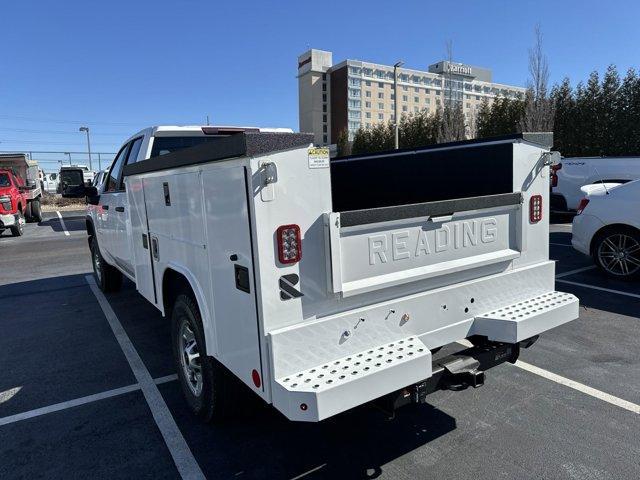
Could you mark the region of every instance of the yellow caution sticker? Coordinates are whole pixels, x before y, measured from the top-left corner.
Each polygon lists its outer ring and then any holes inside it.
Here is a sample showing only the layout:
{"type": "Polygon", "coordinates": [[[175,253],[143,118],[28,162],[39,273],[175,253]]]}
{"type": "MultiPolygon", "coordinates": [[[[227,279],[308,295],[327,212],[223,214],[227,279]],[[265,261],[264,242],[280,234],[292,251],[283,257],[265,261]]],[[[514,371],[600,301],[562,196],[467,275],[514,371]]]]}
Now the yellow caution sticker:
{"type": "Polygon", "coordinates": [[[329,154],[329,149],[325,147],[312,147],[308,149],[308,166],[313,169],[318,168],[328,168],[330,159],[329,154]]]}

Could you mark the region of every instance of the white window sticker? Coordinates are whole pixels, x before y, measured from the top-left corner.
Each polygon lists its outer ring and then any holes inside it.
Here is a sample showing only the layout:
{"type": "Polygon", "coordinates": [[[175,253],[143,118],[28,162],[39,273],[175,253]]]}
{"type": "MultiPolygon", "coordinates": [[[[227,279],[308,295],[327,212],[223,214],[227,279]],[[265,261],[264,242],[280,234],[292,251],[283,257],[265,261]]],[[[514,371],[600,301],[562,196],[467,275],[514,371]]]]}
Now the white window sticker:
{"type": "Polygon", "coordinates": [[[309,168],[329,168],[329,149],[324,147],[313,147],[308,149],[308,164],[309,168]]]}

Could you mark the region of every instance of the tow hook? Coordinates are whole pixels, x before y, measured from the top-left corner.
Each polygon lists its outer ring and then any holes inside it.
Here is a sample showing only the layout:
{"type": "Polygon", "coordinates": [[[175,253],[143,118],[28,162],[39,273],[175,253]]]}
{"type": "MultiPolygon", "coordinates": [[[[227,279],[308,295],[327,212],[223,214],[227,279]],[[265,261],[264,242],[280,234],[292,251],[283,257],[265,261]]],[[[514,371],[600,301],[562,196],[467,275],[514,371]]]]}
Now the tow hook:
{"type": "Polygon", "coordinates": [[[485,380],[485,372],[479,369],[480,362],[472,357],[463,357],[443,365],[448,374],[447,379],[447,388],[451,390],[461,390],[470,386],[477,388],[483,385],[485,380]]]}

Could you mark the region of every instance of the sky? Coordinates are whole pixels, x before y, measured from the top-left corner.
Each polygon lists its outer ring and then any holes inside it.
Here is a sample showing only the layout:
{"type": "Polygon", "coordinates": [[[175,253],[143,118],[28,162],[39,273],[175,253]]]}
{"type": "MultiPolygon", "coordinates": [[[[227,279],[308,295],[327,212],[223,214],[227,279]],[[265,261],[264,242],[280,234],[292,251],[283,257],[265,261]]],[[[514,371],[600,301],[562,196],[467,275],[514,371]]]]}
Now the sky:
{"type": "MultiPolygon", "coordinates": [[[[86,152],[86,137],[77,129],[85,124],[91,131],[92,151],[113,153],[127,137],[146,126],[162,124],[204,124],[209,114],[211,124],[265,126],[298,128],[297,57],[311,47],[332,51],[335,64],[347,58],[389,64],[403,59],[407,68],[423,69],[446,56],[446,41],[452,41],[454,61],[491,68],[495,82],[525,86],[528,76],[528,49],[534,41],[534,26],[539,23],[543,34],[543,47],[549,61],[551,84],[568,76],[574,84],[586,78],[592,70],[604,71],[608,65],[615,64],[622,75],[629,67],[640,68],[640,29],[636,28],[640,13],[640,2],[550,1],[379,1],[256,1],[228,2],[175,0],[42,1],[4,1],[0,9],[0,150],[86,152]]],[[[51,163],[67,157],[62,154],[40,155],[51,163]]]]}

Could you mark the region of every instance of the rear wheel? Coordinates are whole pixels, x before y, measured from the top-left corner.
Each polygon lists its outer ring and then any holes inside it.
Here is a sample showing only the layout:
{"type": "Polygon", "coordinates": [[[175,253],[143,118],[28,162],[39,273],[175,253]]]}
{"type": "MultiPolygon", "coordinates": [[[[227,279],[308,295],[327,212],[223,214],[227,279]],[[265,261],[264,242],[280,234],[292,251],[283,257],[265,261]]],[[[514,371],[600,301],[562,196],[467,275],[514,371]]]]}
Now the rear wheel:
{"type": "Polygon", "coordinates": [[[42,215],[40,199],[36,199],[29,203],[31,207],[31,217],[32,221],[37,222],[41,222],[42,220],[42,215]]]}
{"type": "Polygon", "coordinates": [[[21,236],[24,234],[24,228],[25,220],[23,214],[19,211],[15,216],[15,224],[9,228],[12,234],[12,236],[16,237],[21,236]]]}
{"type": "Polygon", "coordinates": [[[90,246],[94,276],[95,280],[101,290],[106,293],[118,291],[122,287],[123,276],[121,272],[114,267],[108,264],[101,255],[96,237],[95,236],[91,238],[90,246]]]}
{"type": "Polygon", "coordinates": [[[198,306],[190,292],[178,295],[173,306],[171,315],[174,358],[184,396],[191,410],[202,420],[206,422],[219,422],[229,418],[236,413],[237,381],[218,361],[207,355],[201,318],[198,306]]]}
{"type": "Polygon", "coordinates": [[[32,202],[27,202],[24,215],[25,215],[26,222],[32,222],[32,202]]]}
{"type": "Polygon", "coordinates": [[[593,256],[598,267],[611,277],[628,280],[640,277],[640,233],[631,229],[619,229],[606,232],[598,236],[594,243],[593,256]]]}

